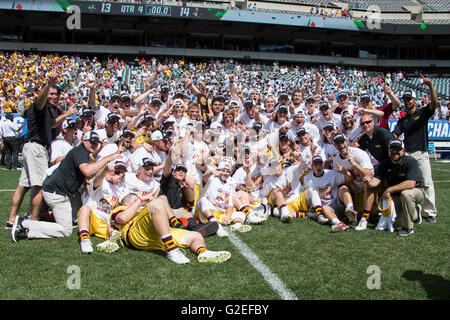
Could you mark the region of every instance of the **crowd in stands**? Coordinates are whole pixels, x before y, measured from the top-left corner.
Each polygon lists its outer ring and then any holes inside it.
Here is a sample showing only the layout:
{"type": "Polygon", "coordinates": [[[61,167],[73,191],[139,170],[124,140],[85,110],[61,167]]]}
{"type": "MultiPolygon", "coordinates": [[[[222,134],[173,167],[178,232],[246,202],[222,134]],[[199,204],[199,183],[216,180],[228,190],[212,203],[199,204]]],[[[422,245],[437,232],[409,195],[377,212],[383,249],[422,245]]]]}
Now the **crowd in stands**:
{"type": "MultiPolygon", "coordinates": [[[[13,241],[71,236],[73,226],[78,227],[82,253],[93,253],[91,235],[106,239],[96,249],[113,251],[118,249],[118,242],[140,250],[167,250],[169,259],[180,264],[190,262],[178,249],[189,248],[197,255],[199,262],[224,262],[230,258],[229,252],[207,250],[203,238],[209,236],[228,237],[230,232],[248,232],[272,215],[287,223],[295,218],[309,218],[330,227],[331,232],[363,231],[370,222],[381,228],[379,216],[394,218],[400,236],[413,234],[414,223],[422,222],[422,213],[430,223],[437,221],[433,185],[425,164],[426,121],[432,117],[441,103],[429,78],[420,75],[429,92],[429,98],[417,99],[414,91],[393,92],[390,85],[404,81],[405,75],[401,72],[383,74],[339,66],[302,67],[298,66],[243,64],[229,59],[198,62],[175,58],[137,58],[131,62],[110,56],[106,60],[54,54],[3,52],[0,56],[0,81],[2,113],[20,113],[28,126],[22,145],[23,169],[12,202],[10,217],[6,224],[13,241]],[[35,187],[28,218],[19,214],[24,195],[35,187]],[[391,134],[387,120],[397,118],[400,122],[391,134]],[[391,199],[396,204],[380,210],[381,201],[391,199]],[[403,172],[402,178],[391,176],[392,166],[403,172]]],[[[17,135],[22,128],[14,127],[17,135]]]]}

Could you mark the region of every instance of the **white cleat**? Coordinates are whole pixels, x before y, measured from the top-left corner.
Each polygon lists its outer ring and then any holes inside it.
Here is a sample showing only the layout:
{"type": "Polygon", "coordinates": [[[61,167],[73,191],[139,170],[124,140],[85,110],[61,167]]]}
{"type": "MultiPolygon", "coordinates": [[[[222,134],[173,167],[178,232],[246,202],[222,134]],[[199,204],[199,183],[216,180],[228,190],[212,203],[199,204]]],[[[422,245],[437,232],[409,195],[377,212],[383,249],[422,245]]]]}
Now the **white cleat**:
{"type": "Polygon", "coordinates": [[[230,236],[229,235],[229,233],[224,229],[222,225],[219,224],[219,227],[216,233],[217,236],[222,238],[230,236]]]}
{"type": "Polygon", "coordinates": [[[186,257],[184,252],[179,248],[177,248],[172,250],[167,253],[167,258],[173,262],[177,264],[186,264],[190,262],[190,260],[186,257]]]}
{"type": "Polygon", "coordinates": [[[368,222],[367,221],[365,218],[361,218],[360,222],[358,224],[355,229],[355,230],[360,231],[367,229],[368,222]]]}
{"type": "Polygon", "coordinates": [[[235,232],[246,233],[251,231],[252,229],[253,228],[249,225],[242,225],[239,227],[235,226],[237,225],[232,225],[230,228],[231,231],[235,232]]]}
{"type": "Polygon", "coordinates": [[[84,239],[80,241],[81,249],[82,253],[86,254],[90,254],[94,251],[92,243],[90,239],[84,239]]]}
{"type": "Polygon", "coordinates": [[[246,222],[250,224],[260,224],[264,222],[265,220],[265,218],[258,217],[252,212],[251,212],[247,215],[246,219],[246,222]]]}
{"type": "Polygon", "coordinates": [[[198,261],[201,263],[222,263],[230,259],[231,255],[231,253],[227,251],[215,251],[207,250],[203,252],[198,256],[198,261]]]}

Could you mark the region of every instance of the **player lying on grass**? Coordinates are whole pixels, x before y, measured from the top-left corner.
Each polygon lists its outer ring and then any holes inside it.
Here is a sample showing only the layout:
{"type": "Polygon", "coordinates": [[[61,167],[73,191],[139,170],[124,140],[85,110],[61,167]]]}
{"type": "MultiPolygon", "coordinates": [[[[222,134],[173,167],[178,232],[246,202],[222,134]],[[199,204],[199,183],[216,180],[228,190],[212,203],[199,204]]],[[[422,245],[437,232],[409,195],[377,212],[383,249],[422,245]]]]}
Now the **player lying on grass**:
{"type": "Polygon", "coordinates": [[[144,208],[140,209],[142,203],[148,200],[146,195],[141,199],[135,194],[131,193],[124,197],[120,205],[111,212],[110,221],[112,227],[120,231],[122,240],[126,246],[139,250],[145,250],[166,251],[168,259],[178,264],[185,264],[190,262],[183,252],[180,248],[190,248],[193,253],[196,254],[199,262],[214,262],[219,263],[227,261],[231,256],[230,252],[226,251],[212,251],[207,249],[203,238],[200,233],[182,229],[170,228],[166,210],[163,200],[159,198],[153,200],[147,204],[144,208]]]}

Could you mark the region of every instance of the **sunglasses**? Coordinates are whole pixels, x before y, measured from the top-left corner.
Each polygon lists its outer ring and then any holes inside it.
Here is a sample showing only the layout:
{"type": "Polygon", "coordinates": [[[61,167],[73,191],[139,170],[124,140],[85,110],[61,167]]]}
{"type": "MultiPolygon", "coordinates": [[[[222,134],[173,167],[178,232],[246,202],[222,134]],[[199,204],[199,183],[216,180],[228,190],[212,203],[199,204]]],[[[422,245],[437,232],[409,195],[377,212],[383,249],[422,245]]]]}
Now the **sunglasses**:
{"type": "Polygon", "coordinates": [[[369,124],[374,120],[368,120],[370,121],[360,122],[361,126],[369,124]]]}

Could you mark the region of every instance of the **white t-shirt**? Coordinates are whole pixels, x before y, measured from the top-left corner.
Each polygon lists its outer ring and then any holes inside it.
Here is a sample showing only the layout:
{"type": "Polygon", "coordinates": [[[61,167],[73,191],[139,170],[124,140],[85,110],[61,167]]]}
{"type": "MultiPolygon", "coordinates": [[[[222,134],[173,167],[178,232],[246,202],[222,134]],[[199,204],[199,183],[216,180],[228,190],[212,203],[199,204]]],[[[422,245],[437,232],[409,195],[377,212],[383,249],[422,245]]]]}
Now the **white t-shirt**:
{"type": "MultiPolygon", "coordinates": [[[[362,168],[367,169],[374,171],[374,168],[369,156],[366,152],[358,148],[349,147],[349,154],[353,155],[354,159],[362,168]]],[[[338,171],[337,164],[345,169],[351,171],[355,169],[353,165],[349,162],[348,158],[342,159],[339,153],[333,158],[333,169],[338,171]]],[[[354,181],[358,187],[362,187],[363,183],[360,177],[357,177],[354,181]]]]}
{"type": "MultiPolygon", "coordinates": [[[[50,152],[50,162],[52,162],[56,160],[56,159],[65,155],[75,146],[70,144],[62,137],[61,137],[51,143],[50,152]]],[[[51,175],[54,170],[60,165],[60,162],[52,166],[47,169],[46,174],[47,176],[51,175]]]]}
{"type": "Polygon", "coordinates": [[[224,182],[219,178],[212,175],[209,179],[204,189],[204,192],[201,198],[205,197],[210,203],[213,207],[213,209],[219,211],[225,211],[228,207],[233,206],[232,198],[235,193],[233,180],[229,178],[224,182]]]}
{"type": "Polygon", "coordinates": [[[131,193],[135,193],[140,198],[141,198],[146,195],[154,193],[160,186],[160,184],[157,180],[153,178],[148,181],[143,181],[137,178],[136,174],[134,173],[126,172],[124,181],[127,187],[131,193]]]}
{"type": "Polygon", "coordinates": [[[119,137],[119,136],[118,132],[114,132],[112,136],[110,137],[107,136],[106,128],[102,128],[104,129],[98,129],[94,131],[99,135],[100,141],[104,142],[102,141],[106,140],[109,143],[115,143],[119,137]]]}
{"type": "Polygon", "coordinates": [[[88,198],[86,203],[91,209],[93,213],[103,221],[107,222],[111,211],[115,208],[126,195],[130,193],[125,183],[123,182],[118,185],[111,184],[104,178],[102,183],[99,187],[94,190],[93,187],[93,181],[91,181],[88,191],[88,198]]]}
{"type": "Polygon", "coordinates": [[[283,171],[283,173],[279,178],[275,175],[271,175],[266,178],[263,185],[262,197],[268,197],[271,191],[276,188],[280,188],[282,193],[284,196],[286,203],[292,202],[300,196],[304,189],[300,181],[301,176],[303,175],[306,169],[306,165],[303,163],[299,163],[299,164],[289,167],[283,171]]]}
{"type": "MultiPolygon", "coordinates": [[[[261,173],[262,165],[254,164],[250,169],[250,175],[252,182],[252,188],[248,192],[255,198],[262,201],[262,192],[264,184],[264,180],[265,176],[261,173]]],[[[238,187],[238,186],[246,184],[246,179],[247,175],[242,166],[233,174],[233,181],[235,185],[234,188],[238,187]]]]}
{"type": "Polygon", "coordinates": [[[304,177],[303,182],[305,189],[312,188],[317,191],[319,195],[323,205],[328,205],[337,199],[338,195],[339,186],[346,182],[343,174],[334,170],[330,170],[324,169],[323,175],[319,177],[316,177],[313,172],[310,172],[304,177]]]}

